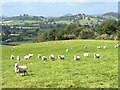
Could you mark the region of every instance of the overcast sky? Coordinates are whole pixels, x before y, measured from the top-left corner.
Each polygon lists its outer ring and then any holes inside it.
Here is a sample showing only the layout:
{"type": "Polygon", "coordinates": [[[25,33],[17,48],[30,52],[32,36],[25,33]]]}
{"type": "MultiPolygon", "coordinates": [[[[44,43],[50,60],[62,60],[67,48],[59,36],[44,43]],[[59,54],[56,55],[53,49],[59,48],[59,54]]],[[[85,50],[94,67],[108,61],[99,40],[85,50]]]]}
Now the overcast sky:
{"type": "Polygon", "coordinates": [[[30,1],[31,0],[26,0],[19,2],[15,0],[10,1],[12,2],[6,2],[8,1],[4,0],[4,3],[2,3],[2,15],[7,16],[14,16],[22,14],[38,15],[41,16],[61,16],[67,14],[76,14],[80,13],[91,14],[101,14],[109,12],[117,12],[118,10],[118,3],[117,1],[119,0],[112,0],[111,2],[107,2],[107,0],[104,0],[104,2],[95,2],[95,0],[92,0],[92,2],[87,2],[87,0],[83,1],[85,2],[80,1],[82,2],[75,1],[77,2],[73,1],[75,2],[69,2],[65,0],[65,2],[55,2],[47,0],[50,2],[36,2],[39,0],[34,0],[34,2],[30,1]],[[112,2],[113,1],[115,2],[112,2]]]}

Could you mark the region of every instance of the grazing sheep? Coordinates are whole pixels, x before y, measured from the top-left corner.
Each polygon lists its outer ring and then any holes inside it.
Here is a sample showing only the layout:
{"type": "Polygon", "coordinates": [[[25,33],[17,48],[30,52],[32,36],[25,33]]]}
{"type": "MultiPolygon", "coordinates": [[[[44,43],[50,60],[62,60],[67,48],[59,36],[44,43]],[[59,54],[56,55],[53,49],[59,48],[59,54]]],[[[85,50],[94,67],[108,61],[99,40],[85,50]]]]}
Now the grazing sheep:
{"type": "Polygon", "coordinates": [[[16,64],[15,62],[15,68],[14,66],[15,72],[18,76],[19,73],[24,73],[25,76],[25,74],[28,75],[27,71],[28,67],[26,66],[18,66],[17,62],[16,64]]]}
{"type": "Polygon", "coordinates": [[[69,49],[66,49],[66,52],[69,52],[69,49]]]}
{"type": "Polygon", "coordinates": [[[101,49],[101,46],[96,47],[99,49],[101,49]]]}
{"type": "Polygon", "coordinates": [[[84,53],[84,57],[89,57],[89,53],[85,52],[87,53],[84,53]]]}
{"type": "Polygon", "coordinates": [[[80,60],[80,56],[74,55],[74,60],[80,60]]]}
{"type": "Polygon", "coordinates": [[[47,57],[46,56],[42,56],[42,60],[47,60],[47,57]]]}
{"type": "Polygon", "coordinates": [[[41,54],[38,54],[38,58],[41,58],[41,54]]]}
{"type": "Polygon", "coordinates": [[[120,44],[117,44],[117,48],[118,46],[119,48],[120,44]]]}
{"type": "Polygon", "coordinates": [[[55,60],[55,57],[52,53],[49,57],[49,59],[54,60],[55,60]]]}
{"type": "Polygon", "coordinates": [[[117,45],[115,45],[114,48],[117,48],[117,45]]]}
{"type": "Polygon", "coordinates": [[[10,58],[12,61],[14,59],[14,55],[11,55],[10,58]]]}
{"type": "Polygon", "coordinates": [[[35,54],[30,54],[27,56],[33,57],[34,55],[35,54]]]}
{"type": "Polygon", "coordinates": [[[64,60],[65,58],[65,56],[63,55],[58,55],[58,59],[64,60]]]}
{"type": "Polygon", "coordinates": [[[17,56],[16,60],[17,58],[17,61],[20,61],[20,56],[17,56]]]}
{"type": "Polygon", "coordinates": [[[108,47],[106,46],[102,47],[105,49],[108,47]]]}
{"type": "Polygon", "coordinates": [[[31,56],[28,55],[24,56],[25,61],[26,60],[31,58],[29,57],[31,56]]]}
{"type": "Polygon", "coordinates": [[[120,44],[117,44],[113,47],[118,48],[120,45],[120,44]]]}
{"type": "Polygon", "coordinates": [[[95,53],[94,54],[94,58],[100,58],[100,55],[95,53]]]}

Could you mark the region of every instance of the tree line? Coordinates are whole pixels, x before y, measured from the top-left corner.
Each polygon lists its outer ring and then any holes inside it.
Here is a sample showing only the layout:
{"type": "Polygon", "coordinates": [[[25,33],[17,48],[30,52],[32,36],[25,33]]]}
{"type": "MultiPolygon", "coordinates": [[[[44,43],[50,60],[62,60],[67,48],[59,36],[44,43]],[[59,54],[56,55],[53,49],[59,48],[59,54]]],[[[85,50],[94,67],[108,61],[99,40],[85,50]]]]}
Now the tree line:
{"type": "Polygon", "coordinates": [[[11,39],[11,41],[24,41],[29,40],[33,42],[40,42],[56,40],[62,40],[79,39],[96,39],[113,40],[118,40],[120,36],[120,20],[109,19],[104,21],[100,24],[95,25],[94,27],[87,27],[83,25],[75,23],[72,23],[68,25],[63,26],[63,24],[60,25],[55,27],[43,28],[45,29],[41,30],[42,29],[41,27],[37,28],[29,28],[29,29],[24,28],[20,27],[22,28],[16,28],[14,25],[11,29],[11,27],[6,25],[2,26],[2,30],[3,29],[1,37],[2,37],[2,41],[4,41],[8,39],[11,39]],[[20,35],[14,36],[9,35],[11,34],[15,34],[16,32],[20,35]]]}

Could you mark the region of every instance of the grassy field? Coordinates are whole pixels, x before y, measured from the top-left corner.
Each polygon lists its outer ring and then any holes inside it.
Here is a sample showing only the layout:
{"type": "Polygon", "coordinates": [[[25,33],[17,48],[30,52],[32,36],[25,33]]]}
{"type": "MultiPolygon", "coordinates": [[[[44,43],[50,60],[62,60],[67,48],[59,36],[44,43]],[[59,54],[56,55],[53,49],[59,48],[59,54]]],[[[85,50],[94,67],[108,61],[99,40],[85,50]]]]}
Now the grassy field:
{"type": "Polygon", "coordinates": [[[14,47],[12,46],[2,46],[2,87],[5,88],[117,88],[118,86],[118,49],[113,47],[116,43],[117,45],[117,41],[91,40],[70,40],[68,41],[55,41],[47,42],[23,44],[14,47]],[[29,69],[28,70],[29,75],[24,77],[21,73],[18,77],[14,72],[14,65],[16,62],[20,65],[27,65],[29,69]],[[54,54],[56,57],[58,54],[62,54],[66,56],[65,60],[60,60],[56,59],[55,61],[50,60],[44,61],[40,59],[36,58],[39,53],[48,57],[50,54],[54,54]],[[15,56],[20,55],[22,61],[18,62],[16,60],[10,60],[10,55],[14,54],[13,55],[15,56]],[[29,60],[24,60],[23,57],[29,53],[33,53],[35,55],[29,60]],[[93,58],[93,54],[94,52],[98,53],[101,55],[100,59],[95,59],[93,58]],[[73,60],[73,55],[76,55],[80,55],[81,59],[82,60],[76,61],[73,60]],[[87,50],[90,54],[89,58],[84,58],[83,53],[86,52],[87,50]],[[97,49],[98,44],[102,46],[106,45],[108,49],[97,49]],[[68,47],[69,51],[67,54],[65,51],[68,47]],[[88,48],[83,48],[84,46],[85,44],[88,48]],[[11,50],[14,48],[14,51],[11,50]]]}

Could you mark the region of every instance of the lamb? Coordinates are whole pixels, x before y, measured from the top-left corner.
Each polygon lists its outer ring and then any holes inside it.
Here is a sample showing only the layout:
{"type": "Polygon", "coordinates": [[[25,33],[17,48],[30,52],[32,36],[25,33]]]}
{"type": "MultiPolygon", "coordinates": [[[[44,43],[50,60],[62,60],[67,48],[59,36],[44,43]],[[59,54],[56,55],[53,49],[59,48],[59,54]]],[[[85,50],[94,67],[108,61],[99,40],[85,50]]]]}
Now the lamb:
{"type": "Polygon", "coordinates": [[[19,63],[20,60],[20,56],[16,56],[18,57],[16,58],[19,63]]]}
{"type": "Polygon", "coordinates": [[[80,56],[74,55],[74,60],[80,60],[80,56]]]}
{"type": "Polygon", "coordinates": [[[64,60],[65,58],[65,56],[63,55],[58,55],[58,59],[64,60]]]}
{"type": "Polygon", "coordinates": [[[94,54],[94,58],[100,58],[100,55],[95,53],[94,54]]]}
{"type": "Polygon", "coordinates": [[[38,58],[41,58],[41,54],[38,54],[38,58]]]}
{"type": "Polygon", "coordinates": [[[12,61],[14,59],[14,55],[11,55],[10,58],[12,61]]]}
{"type": "Polygon", "coordinates": [[[69,52],[69,49],[66,49],[66,52],[69,52]]]}
{"type": "Polygon", "coordinates": [[[85,52],[87,53],[84,53],[84,57],[89,57],[89,53],[85,52]]]}
{"type": "Polygon", "coordinates": [[[55,57],[52,53],[49,57],[49,59],[54,60],[55,60],[55,57]]]}
{"type": "Polygon", "coordinates": [[[26,60],[31,58],[29,57],[31,56],[28,55],[24,56],[25,61],[26,60]]]}
{"type": "Polygon", "coordinates": [[[16,64],[15,62],[15,68],[14,66],[15,72],[18,76],[19,73],[24,73],[24,75],[28,75],[27,71],[28,67],[26,66],[18,66],[17,62],[16,64]]]}
{"type": "Polygon", "coordinates": [[[47,60],[47,57],[46,56],[42,56],[42,60],[47,60]]]}

